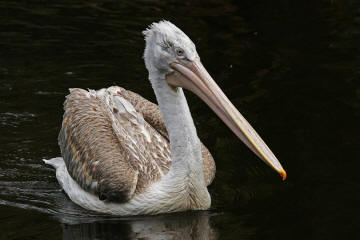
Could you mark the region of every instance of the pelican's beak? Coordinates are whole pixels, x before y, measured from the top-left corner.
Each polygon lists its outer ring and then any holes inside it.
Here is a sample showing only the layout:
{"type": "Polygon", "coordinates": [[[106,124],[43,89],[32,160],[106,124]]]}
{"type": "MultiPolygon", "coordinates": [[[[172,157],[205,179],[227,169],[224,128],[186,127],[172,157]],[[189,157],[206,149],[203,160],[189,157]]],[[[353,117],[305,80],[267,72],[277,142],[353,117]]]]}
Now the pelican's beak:
{"type": "Polygon", "coordinates": [[[191,91],[203,100],[246,145],[261,159],[281,175],[284,181],[286,178],[286,173],[277,159],[272,152],[252,127],[233,105],[218,86],[203,66],[199,58],[186,63],[174,62],[169,65],[175,71],[172,73],[166,76],[166,80],[169,85],[175,87],[182,87],[191,91]]]}

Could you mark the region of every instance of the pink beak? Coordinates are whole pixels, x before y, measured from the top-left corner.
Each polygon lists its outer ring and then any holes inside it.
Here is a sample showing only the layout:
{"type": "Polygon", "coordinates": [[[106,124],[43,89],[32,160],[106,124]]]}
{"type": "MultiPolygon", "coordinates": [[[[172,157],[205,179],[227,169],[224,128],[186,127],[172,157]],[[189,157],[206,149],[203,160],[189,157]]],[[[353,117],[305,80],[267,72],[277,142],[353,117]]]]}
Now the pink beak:
{"type": "Polygon", "coordinates": [[[234,133],[247,146],[261,159],[281,175],[284,181],[286,178],[286,173],[277,159],[270,149],[247,121],[232,104],[215,82],[203,66],[199,58],[197,58],[193,61],[186,63],[174,62],[169,65],[175,71],[165,77],[168,84],[174,87],[182,87],[193,92],[205,102],[234,133]]]}

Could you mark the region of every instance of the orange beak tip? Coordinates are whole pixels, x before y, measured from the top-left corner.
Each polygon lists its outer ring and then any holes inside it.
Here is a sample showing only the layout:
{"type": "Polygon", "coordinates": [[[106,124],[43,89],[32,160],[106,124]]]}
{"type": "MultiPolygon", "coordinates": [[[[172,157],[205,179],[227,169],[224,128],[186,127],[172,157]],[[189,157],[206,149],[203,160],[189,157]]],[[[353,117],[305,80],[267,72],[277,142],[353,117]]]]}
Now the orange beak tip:
{"type": "Polygon", "coordinates": [[[283,182],[285,179],[286,181],[287,176],[287,172],[286,174],[285,170],[281,170],[280,173],[280,174],[282,177],[283,182]]]}

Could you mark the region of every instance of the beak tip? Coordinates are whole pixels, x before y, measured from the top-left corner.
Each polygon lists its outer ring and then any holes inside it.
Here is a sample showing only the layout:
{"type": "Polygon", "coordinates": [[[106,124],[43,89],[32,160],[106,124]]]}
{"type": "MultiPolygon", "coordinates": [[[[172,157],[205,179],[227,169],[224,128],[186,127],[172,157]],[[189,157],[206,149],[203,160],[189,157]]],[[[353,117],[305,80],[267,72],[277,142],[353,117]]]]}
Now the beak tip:
{"type": "Polygon", "coordinates": [[[285,179],[286,181],[287,175],[286,171],[282,169],[280,172],[279,172],[282,177],[283,182],[285,179]]]}

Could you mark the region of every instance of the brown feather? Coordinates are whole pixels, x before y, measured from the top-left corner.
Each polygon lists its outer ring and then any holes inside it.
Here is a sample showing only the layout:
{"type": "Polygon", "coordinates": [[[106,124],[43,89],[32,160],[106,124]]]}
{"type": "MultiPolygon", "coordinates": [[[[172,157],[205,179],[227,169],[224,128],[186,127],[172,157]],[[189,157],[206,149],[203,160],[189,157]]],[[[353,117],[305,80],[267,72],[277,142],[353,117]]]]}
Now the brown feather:
{"type": "MultiPolygon", "coordinates": [[[[119,88],[118,93],[122,96],[132,104],[136,110],[142,114],[146,122],[147,122],[157,131],[169,141],[168,133],[159,106],[149,101],[138,94],[128,90],[122,89],[124,88],[116,87],[119,88]]],[[[202,153],[204,174],[205,182],[207,186],[211,184],[215,176],[216,168],[215,162],[211,154],[205,145],[201,142],[201,147],[202,153]]]]}
{"type": "MultiPolygon", "coordinates": [[[[168,172],[171,164],[170,146],[167,131],[159,107],[137,94],[119,87],[113,87],[97,92],[90,90],[89,92],[81,89],[71,89],[64,104],[65,111],[61,130],[58,138],[61,152],[70,175],[83,189],[98,195],[101,200],[105,200],[121,202],[126,202],[136,194],[143,192],[150,184],[157,181],[168,172]]],[[[215,162],[207,149],[202,143],[202,151],[205,181],[208,186],[215,176],[215,162]]]]}

